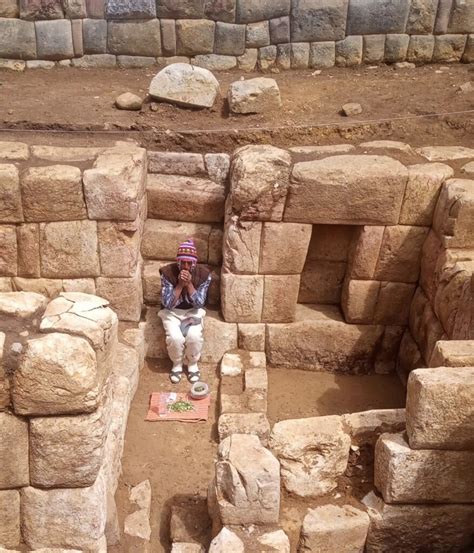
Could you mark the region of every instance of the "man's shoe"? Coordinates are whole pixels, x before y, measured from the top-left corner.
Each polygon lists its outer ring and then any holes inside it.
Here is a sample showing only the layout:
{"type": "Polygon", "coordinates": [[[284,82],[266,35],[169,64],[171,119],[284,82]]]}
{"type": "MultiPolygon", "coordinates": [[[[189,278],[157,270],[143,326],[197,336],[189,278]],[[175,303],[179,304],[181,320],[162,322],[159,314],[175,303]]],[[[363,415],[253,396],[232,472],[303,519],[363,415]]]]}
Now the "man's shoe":
{"type": "Polygon", "coordinates": [[[188,380],[190,383],[194,383],[200,380],[201,377],[199,369],[196,363],[195,365],[190,365],[188,368],[188,380]]]}

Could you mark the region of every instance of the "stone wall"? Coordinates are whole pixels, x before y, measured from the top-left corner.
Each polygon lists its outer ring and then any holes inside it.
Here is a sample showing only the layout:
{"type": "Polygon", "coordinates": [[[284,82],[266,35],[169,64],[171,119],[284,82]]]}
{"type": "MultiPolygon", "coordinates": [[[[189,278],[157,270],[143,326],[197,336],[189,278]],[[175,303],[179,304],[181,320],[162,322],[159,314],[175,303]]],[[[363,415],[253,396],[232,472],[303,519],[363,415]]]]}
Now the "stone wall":
{"type": "Polygon", "coordinates": [[[0,467],[0,546],[13,549],[19,547],[20,541],[30,549],[57,548],[105,553],[117,534],[118,524],[114,497],[119,477],[126,424],[131,401],[138,385],[138,373],[144,359],[144,339],[140,329],[129,329],[118,338],[118,318],[105,299],[79,292],[64,292],[52,301],[37,292],[0,292],[0,467]],[[127,340],[134,343],[134,347],[126,344],[127,340]]]}
{"type": "Polygon", "coordinates": [[[179,58],[213,69],[229,69],[235,67],[250,71],[257,66],[264,71],[276,65],[280,69],[315,67],[346,66],[370,63],[409,61],[419,63],[465,61],[474,61],[474,9],[472,2],[463,0],[252,0],[188,0],[182,3],[171,0],[137,0],[133,1],[107,0],[0,0],[0,58],[27,60],[27,66],[38,67],[32,60],[57,61],[66,60],[79,67],[102,66],[142,66],[179,58]]]}

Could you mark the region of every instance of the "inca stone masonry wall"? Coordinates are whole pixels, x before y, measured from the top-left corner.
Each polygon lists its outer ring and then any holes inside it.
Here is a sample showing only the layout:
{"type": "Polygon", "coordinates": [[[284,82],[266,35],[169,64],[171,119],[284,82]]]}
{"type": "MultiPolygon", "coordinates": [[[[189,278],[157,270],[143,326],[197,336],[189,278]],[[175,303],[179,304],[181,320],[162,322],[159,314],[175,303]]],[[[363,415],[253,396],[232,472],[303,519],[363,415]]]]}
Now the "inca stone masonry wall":
{"type": "Polygon", "coordinates": [[[31,60],[61,61],[81,67],[100,66],[141,66],[193,58],[193,63],[212,69],[227,69],[238,67],[243,70],[252,70],[257,66],[264,71],[276,65],[280,69],[313,67],[348,66],[367,63],[410,61],[420,63],[435,62],[474,61],[474,3],[470,0],[189,0],[184,1],[166,0],[0,0],[0,59],[30,60],[28,66],[35,67],[31,60]]]}

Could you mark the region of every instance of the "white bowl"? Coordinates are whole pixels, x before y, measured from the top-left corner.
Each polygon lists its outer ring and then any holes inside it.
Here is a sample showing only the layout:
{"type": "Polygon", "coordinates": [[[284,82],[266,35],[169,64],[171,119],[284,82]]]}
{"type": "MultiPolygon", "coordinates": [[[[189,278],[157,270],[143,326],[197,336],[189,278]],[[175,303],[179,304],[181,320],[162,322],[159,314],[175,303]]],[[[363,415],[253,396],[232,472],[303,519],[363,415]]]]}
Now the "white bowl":
{"type": "Polygon", "coordinates": [[[190,394],[193,399],[202,399],[208,396],[210,391],[207,383],[200,381],[196,381],[198,382],[193,383],[190,394]],[[204,388],[201,390],[197,390],[197,388],[202,388],[200,387],[204,388]]]}

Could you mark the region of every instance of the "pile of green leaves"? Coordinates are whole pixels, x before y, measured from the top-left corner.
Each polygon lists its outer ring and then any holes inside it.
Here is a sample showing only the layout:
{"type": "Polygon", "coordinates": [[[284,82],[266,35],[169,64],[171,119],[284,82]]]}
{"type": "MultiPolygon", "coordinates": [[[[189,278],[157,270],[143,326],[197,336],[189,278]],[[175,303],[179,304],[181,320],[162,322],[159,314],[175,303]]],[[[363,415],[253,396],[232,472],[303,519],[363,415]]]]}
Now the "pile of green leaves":
{"type": "Polygon", "coordinates": [[[179,400],[169,405],[168,408],[170,411],[177,412],[187,412],[192,411],[194,410],[194,406],[190,403],[186,401],[182,400],[179,400]]]}

